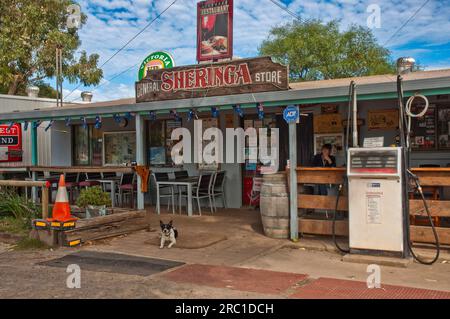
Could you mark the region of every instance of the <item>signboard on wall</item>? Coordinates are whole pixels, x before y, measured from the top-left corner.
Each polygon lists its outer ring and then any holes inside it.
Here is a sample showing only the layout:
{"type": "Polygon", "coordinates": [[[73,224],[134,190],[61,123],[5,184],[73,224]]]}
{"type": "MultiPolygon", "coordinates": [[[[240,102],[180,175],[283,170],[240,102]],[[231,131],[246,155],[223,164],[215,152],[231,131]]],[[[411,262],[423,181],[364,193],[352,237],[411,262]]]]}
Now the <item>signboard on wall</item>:
{"type": "Polygon", "coordinates": [[[22,129],[20,124],[15,123],[11,126],[8,124],[4,124],[0,125],[0,162],[18,162],[22,161],[22,129]]]}
{"type": "Polygon", "coordinates": [[[142,102],[195,98],[246,93],[252,93],[272,91],[288,90],[289,86],[288,79],[288,67],[273,62],[270,57],[260,57],[258,58],[237,60],[230,62],[215,63],[210,65],[195,65],[172,68],[168,70],[164,69],[150,71],[145,78],[136,83],[136,102],[142,102]]]}
{"type": "Polygon", "coordinates": [[[397,109],[384,109],[380,110],[368,110],[368,117],[367,121],[369,130],[394,130],[398,128],[399,122],[399,113],[397,109]]]}
{"type": "Polygon", "coordinates": [[[233,55],[233,0],[205,0],[207,1],[202,1],[197,4],[197,61],[216,61],[220,59],[231,59],[233,55]]]}
{"type": "Polygon", "coordinates": [[[341,114],[337,113],[338,114],[326,114],[318,115],[314,116],[314,125],[313,123],[314,129],[314,133],[318,134],[327,133],[340,133],[343,131],[341,114]]]}
{"type": "Polygon", "coordinates": [[[175,66],[174,58],[169,53],[162,51],[157,51],[159,52],[154,52],[147,56],[141,64],[139,69],[138,80],[142,80],[145,76],[146,77],[148,72],[152,70],[171,68],[175,66]]]}

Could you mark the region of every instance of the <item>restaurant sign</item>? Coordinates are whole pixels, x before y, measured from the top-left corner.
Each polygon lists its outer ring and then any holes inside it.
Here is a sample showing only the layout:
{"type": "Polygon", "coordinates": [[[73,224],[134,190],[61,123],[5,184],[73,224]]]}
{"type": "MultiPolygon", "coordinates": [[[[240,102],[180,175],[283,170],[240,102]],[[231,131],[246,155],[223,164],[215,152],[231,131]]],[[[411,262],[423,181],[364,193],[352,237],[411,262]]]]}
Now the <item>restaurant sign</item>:
{"type": "Polygon", "coordinates": [[[220,59],[231,59],[233,56],[233,0],[206,0],[197,3],[197,61],[216,61],[220,59]]]}
{"type": "Polygon", "coordinates": [[[12,125],[6,124],[0,125],[0,162],[18,162],[22,161],[22,132],[21,125],[16,123],[12,125]]]}
{"type": "Polygon", "coordinates": [[[143,102],[182,99],[248,93],[288,90],[288,67],[273,62],[270,57],[260,57],[260,58],[236,60],[232,62],[228,62],[188,66],[173,68],[169,70],[152,70],[140,81],[136,83],[136,102],[143,102]]]}

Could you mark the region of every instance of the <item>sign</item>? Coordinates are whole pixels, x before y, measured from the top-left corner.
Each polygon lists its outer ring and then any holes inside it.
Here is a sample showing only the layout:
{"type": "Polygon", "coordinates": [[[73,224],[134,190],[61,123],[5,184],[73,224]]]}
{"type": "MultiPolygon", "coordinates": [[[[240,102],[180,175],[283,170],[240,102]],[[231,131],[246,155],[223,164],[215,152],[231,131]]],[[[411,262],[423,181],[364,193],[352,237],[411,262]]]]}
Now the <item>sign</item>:
{"type": "Polygon", "coordinates": [[[381,137],[376,137],[364,138],[363,147],[366,148],[374,148],[383,147],[384,145],[384,136],[379,136],[381,137]]]}
{"type": "Polygon", "coordinates": [[[260,57],[261,58],[235,60],[231,62],[216,63],[209,65],[193,65],[173,68],[169,70],[165,69],[151,70],[144,79],[136,83],[136,102],[143,102],[195,98],[236,94],[288,90],[288,72],[287,67],[272,61],[270,57],[260,57]]]}
{"type": "Polygon", "coordinates": [[[157,51],[159,52],[154,52],[145,58],[141,65],[139,69],[138,79],[141,80],[146,77],[149,71],[152,70],[171,68],[175,66],[174,60],[172,56],[168,53],[163,51],[157,51]]]}
{"type": "Polygon", "coordinates": [[[283,116],[284,120],[288,123],[292,123],[297,122],[297,121],[299,117],[299,109],[295,106],[291,106],[293,105],[286,107],[283,112],[283,116]]]}
{"type": "Polygon", "coordinates": [[[22,129],[20,124],[14,123],[10,128],[10,124],[4,124],[0,125],[0,162],[18,162],[22,161],[22,129]]]}
{"type": "Polygon", "coordinates": [[[318,134],[329,133],[339,133],[343,131],[341,114],[337,113],[338,114],[327,114],[317,115],[313,117],[313,119],[314,133],[318,134]]]}
{"type": "Polygon", "coordinates": [[[399,114],[398,109],[383,109],[379,110],[368,110],[368,117],[367,121],[369,130],[396,130],[399,125],[399,114]]]}
{"type": "Polygon", "coordinates": [[[216,61],[220,59],[231,59],[233,55],[233,0],[205,0],[207,1],[202,1],[197,4],[197,61],[216,61]]]}

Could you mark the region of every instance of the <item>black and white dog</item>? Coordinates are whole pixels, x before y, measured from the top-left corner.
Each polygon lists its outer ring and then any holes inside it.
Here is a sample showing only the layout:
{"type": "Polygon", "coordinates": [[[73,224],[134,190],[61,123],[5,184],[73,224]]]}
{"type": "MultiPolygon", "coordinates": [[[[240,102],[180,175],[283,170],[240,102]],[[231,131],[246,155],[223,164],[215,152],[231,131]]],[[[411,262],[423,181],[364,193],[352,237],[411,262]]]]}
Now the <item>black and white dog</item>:
{"type": "Polygon", "coordinates": [[[173,226],[173,221],[171,220],[168,224],[164,224],[163,221],[160,221],[161,232],[161,236],[160,249],[164,248],[164,245],[166,241],[170,242],[167,248],[171,248],[175,243],[176,245],[176,238],[178,237],[178,233],[177,229],[173,226]]]}

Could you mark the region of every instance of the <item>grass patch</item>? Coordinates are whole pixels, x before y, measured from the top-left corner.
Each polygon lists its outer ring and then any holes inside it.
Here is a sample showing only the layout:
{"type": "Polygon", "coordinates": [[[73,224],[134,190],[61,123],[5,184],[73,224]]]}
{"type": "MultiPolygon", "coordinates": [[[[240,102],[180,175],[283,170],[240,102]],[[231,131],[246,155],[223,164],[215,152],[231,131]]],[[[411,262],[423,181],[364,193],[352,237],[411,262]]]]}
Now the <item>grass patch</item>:
{"type": "Polygon", "coordinates": [[[30,230],[30,225],[28,220],[21,219],[17,219],[14,217],[8,216],[6,217],[0,217],[0,232],[15,234],[20,235],[28,235],[28,234],[30,230]]]}
{"type": "Polygon", "coordinates": [[[46,249],[51,248],[48,246],[44,243],[36,239],[33,239],[28,237],[19,241],[13,248],[15,250],[31,250],[46,249]]]}

